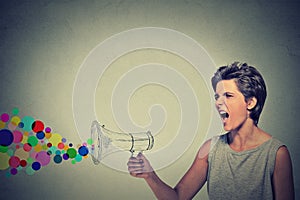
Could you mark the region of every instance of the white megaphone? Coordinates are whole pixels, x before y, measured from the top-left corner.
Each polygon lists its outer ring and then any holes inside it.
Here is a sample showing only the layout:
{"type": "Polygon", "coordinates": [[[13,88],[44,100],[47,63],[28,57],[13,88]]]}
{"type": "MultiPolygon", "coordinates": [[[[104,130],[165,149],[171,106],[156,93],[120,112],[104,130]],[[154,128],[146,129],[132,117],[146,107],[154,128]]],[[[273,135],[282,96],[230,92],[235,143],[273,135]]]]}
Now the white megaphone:
{"type": "Polygon", "coordinates": [[[127,151],[131,152],[132,156],[137,152],[141,152],[152,149],[154,143],[154,139],[150,131],[145,132],[133,133],[120,133],[109,130],[104,127],[104,125],[100,125],[97,121],[93,121],[91,127],[91,137],[92,143],[90,147],[90,151],[89,152],[93,160],[94,164],[99,164],[103,158],[113,153],[120,151],[127,151]]]}

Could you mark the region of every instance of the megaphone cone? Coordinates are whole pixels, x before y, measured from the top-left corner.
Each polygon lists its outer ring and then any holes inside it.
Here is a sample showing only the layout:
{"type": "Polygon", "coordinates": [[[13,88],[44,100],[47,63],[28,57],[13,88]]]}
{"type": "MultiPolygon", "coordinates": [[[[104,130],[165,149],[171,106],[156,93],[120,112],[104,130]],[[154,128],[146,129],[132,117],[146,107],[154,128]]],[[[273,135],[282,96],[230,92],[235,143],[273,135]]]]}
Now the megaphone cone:
{"type": "Polygon", "coordinates": [[[90,147],[90,153],[94,164],[99,164],[103,158],[111,154],[120,151],[128,151],[132,153],[132,157],[135,152],[141,152],[146,151],[152,149],[154,143],[154,139],[150,131],[145,132],[133,133],[125,133],[115,132],[105,128],[104,125],[100,125],[98,121],[93,121],[91,127],[91,137],[92,143],[90,147]]]}

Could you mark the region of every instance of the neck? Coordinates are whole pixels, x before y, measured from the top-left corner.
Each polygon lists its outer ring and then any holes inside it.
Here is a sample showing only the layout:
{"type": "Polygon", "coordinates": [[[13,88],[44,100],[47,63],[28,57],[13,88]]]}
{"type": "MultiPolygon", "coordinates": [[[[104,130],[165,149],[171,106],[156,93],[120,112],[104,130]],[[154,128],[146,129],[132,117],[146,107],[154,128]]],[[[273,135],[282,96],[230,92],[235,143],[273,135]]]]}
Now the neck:
{"type": "Polygon", "coordinates": [[[235,130],[231,131],[228,136],[228,142],[231,146],[236,148],[238,150],[242,150],[246,149],[251,146],[254,145],[258,138],[257,134],[260,132],[260,129],[256,126],[252,120],[246,120],[240,127],[235,130]]]}

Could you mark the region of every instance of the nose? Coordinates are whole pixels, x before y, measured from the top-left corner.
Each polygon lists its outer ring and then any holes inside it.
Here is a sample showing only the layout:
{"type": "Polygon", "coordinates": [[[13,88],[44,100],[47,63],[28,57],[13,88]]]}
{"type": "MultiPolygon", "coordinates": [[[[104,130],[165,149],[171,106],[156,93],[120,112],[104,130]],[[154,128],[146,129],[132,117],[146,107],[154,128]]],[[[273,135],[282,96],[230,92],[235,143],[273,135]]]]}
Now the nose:
{"type": "Polygon", "coordinates": [[[218,97],[215,101],[216,108],[217,107],[219,107],[224,104],[224,100],[223,97],[218,97]]]}

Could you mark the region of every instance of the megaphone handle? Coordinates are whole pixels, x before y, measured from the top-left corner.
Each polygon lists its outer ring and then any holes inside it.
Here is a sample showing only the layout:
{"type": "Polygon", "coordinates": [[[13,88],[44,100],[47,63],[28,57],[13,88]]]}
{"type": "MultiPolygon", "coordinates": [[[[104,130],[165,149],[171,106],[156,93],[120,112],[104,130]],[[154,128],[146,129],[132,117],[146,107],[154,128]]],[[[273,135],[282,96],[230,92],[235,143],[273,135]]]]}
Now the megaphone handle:
{"type": "Polygon", "coordinates": [[[143,153],[143,151],[131,151],[131,157],[138,157],[136,156],[140,153],[143,153]]]}

